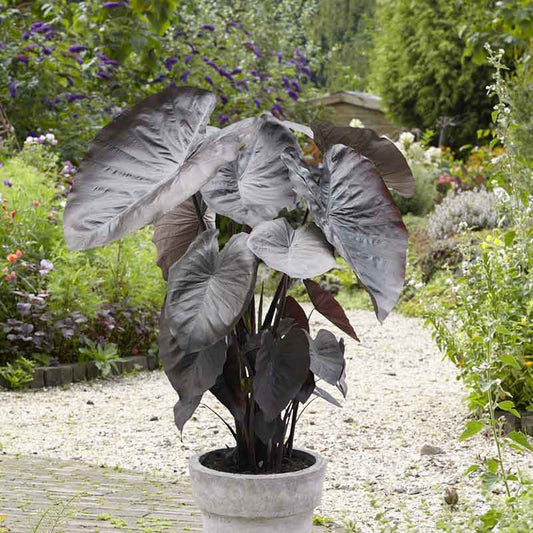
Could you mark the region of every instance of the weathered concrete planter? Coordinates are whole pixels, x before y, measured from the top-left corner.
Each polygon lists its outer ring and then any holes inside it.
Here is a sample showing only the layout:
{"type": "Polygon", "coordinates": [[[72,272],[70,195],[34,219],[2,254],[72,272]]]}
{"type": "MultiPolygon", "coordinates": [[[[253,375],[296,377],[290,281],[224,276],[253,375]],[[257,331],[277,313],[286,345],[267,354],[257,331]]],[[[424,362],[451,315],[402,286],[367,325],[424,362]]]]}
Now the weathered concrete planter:
{"type": "Polygon", "coordinates": [[[204,533],[311,533],[312,528],[313,510],[320,502],[327,460],[315,453],[307,450],[295,450],[295,453],[305,454],[315,459],[315,463],[308,468],[296,472],[267,475],[244,475],[221,472],[203,466],[201,462],[206,453],[193,456],[190,460],[189,465],[194,497],[202,512],[204,528],[204,533]]]}

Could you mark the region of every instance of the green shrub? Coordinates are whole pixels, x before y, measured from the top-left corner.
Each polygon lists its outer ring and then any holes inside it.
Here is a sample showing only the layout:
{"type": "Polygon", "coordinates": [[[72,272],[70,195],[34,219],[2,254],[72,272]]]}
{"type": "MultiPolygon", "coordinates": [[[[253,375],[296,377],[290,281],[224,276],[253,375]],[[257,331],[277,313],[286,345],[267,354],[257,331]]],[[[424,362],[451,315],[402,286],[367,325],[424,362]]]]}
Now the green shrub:
{"type": "Polygon", "coordinates": [[[451,278],[449,282],[455,295],[455,307],[450,311],[439,306],[430,313],[428,322],[433,326],[437,343],[447,356],[459,367],[461,376],[470,390],[469,401],[471,408],[480,409],[487,405],[487,375],[498,390],[496,401],[511,399],[518,409],[533,409],[533,277],[533,228],[521,240],[512,229],[504,235],[498,232],[486,237],[480,248],[478,256],[467,256],[462,265],[462,276],[458,279],[451,278]]]}

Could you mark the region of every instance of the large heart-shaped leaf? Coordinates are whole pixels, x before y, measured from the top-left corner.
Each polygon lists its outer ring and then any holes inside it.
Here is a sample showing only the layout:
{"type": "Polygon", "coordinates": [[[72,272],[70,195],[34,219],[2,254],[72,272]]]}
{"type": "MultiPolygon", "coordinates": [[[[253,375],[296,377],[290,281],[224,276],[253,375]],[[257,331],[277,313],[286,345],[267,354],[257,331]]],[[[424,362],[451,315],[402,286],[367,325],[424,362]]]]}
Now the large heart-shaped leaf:
{"type": "Polygon", "coordinates": [[[81,166],[68,200],[63,219],[65,237],[69,248],[74,250],[91,248],[108,243],[149,224],[194,194],[213,177],[219,168],[228,162],[234,160],[241,145],[255,130],[255,119],[239,122],[205,137],[206,124],[216,102],[216,96],[208,91],[191,87],[170,87],[147,98],[114,120],[99,133],[91,145],[81,166]]]}
{"type": "Polygon", "coordinates": [[[310,354],[310,369],[314,374],[332,385],[337,386],[343,377],[345,366],[345,361],[344,354],[345,348],[342,339],[338,342],[334,334],[324,329],[320,329],[315,339],[309,338],[310,354]]]}
{"type": "Polygon", "coordinates": [[[175,423],[181,433],[183,432],[183,428],[186,423],[192,416],[200,404],[202,398],[200,395],[195,397],[180,397],[179,401],[175,404],[174,409],[174,417],[175,423]]]}
{"type": "Polygon", "coordinates": [[[290,401],[295,398],[308,376],[309,366],[309,344],[305,331],[298,329],[292,329],[283,339],[275,339],[269,330],[264,332],[261,346],[256,356],[256,373],[254,381],[254,389],[256,401],[264,414],[266,421],[270,421],[277,417],[290,401]]]}
{"type": "Polygon", "coordinates": [[[246,244],[248,235],[244,233],[237,234],[231,238],[220,253],[217,240],[218,230],[207,230],[197,237],[183,257],[170,268],[169,274],[166,310],[169,320],[169,328],[182,350],[186,353],[199,351],[210,346],[227,335],[246,309],[254,292],[257,270],[257,260],[246,244]]]}
{"type": "Polygon", "coordinates": [[[354,128],[346,126],[336,126],[326,121],[318,121],[311,124],[315,142],[323,153],[336,144],[342,144],[351,148],[361,155],[369,159],[374,163],[386,185],[404,197],[412,197],[415,192],[415,181],[406,159],[401,152],[391,140],[377,134],[374,130],[367,128],[354,128]]]}
{"type": "Polygon", "coordinates": [[[169,322],[165,305],[160,316],[159,352],[163,368],[170,382],[181,398],[187,398],[200,397],[216,383],[218,376],[222,373],[226,358],[226,343],[223,338],[212,345],[197,352],[189,353],[184,352],[179,345],[176,338],[170,333],[169,322]]]}
{"type": "Polygon", "coordinates": [[[220,168],[215,177],[202,188],[202,194],[207,204],[217,213],[230,217],[236,222],[253,226],[262,221],[274,219],[282,208],[294,206],[295,196],[289,178],[287,169],[279,157],[282,151],[289,147],[299,150],[297,141],[289,130],[273,117],[264,115],[260,119],[260,125],[255,136],[246,143],[235,159],[220,168]]]}
{"type": "Polygon", "coordinates": [[[320,275],[337,266],[331,247],[325,238],[321,230],[315,225],[311,224],[293,229],[284,217],[271,221],[262,222],[254,228],[248,240],[248,247],[271,268],[284,273],[293,278],[310,278],[320,275]]]}
{"type": "Polygon", "coordinates": [[[313,393],[320,398],[321,398],[327,401],[333,405],[337,407],[342,408],[342,404],[334,397],[328,392],[318,386],[315,386],[313,393]]]}
{"type": "Polygon", "coordinates": [[[325,154],[323,175],[319,183],[313,180],[309,170],[295,151],[287,151],[281,156],[291,171],[290,177],[299,193],[306,199],[315,221],[330,242],[351,266],[363,287],[370,293],[378,319],[382,322],[393,308],[401,293],[404,281],[407,243],[407,231],[402,221],[401,215],[374,164],[368,159],[346,146],[338,144],[329,149],[325,154]]]}
{"type": "Polygon", "coordinates": [[[293,319],[295,326],[309,332],[309,322],[307,316],[305,312],[298,302],[291,296],[287,296],[286,299],[284,316],[293,319]]]}
{"type": "MultiPolygon", "coordinates": [[[[192,197],[181,204],[177,206],[156,221],[153,240],[157,250],[157,264],[161,268],[164,279],[168,279],[168,271],[171,265],[182,257],[192,242],[203,230],[201,223],[196,210],[193,198],[192,197]]],[[[212,211],[206,208],[205,204],[200,207],[204,224],[206,228],[211,229],[215,228],[215,222],[216,214],[212,211]]]]}
{"type": "Polygon", "coordinates": [[[342,307],[332,295],[328,291],[324,289],[317,283],[311,280],[304,280],[304,284],[307,290],[309,296],[316,310],[331,322],[355,340],[359,340],[356,333],[342,307]]]}

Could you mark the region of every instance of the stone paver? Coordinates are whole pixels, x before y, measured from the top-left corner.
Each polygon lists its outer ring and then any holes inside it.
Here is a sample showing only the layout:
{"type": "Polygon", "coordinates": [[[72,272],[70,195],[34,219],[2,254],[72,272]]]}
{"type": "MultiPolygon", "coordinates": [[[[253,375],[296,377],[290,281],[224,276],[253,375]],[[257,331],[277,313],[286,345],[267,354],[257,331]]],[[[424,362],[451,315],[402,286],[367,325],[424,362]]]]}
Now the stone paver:
{"type": "MultiPolygon", "coordinates": [[[[92,466],[79,462],[23,456],[0,455],[0,533],[103,533],[116,532],[169,533],[202,532],[201,517],[193,502],[190,486],[184,483],[172,483],[130,471],[92,466]]],[[[313,533],[326,532],[326,528],[316,527],[313,533]]]]}

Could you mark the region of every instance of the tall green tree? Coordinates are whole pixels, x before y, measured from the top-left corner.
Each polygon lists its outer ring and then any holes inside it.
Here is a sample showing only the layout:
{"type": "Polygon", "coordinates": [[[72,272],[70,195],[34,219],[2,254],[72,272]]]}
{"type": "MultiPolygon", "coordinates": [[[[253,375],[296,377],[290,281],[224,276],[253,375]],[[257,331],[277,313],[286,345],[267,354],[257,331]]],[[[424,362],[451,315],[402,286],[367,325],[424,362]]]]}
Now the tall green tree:
{"type": "Polygon", "coordinates": [[[490,70],[487,65],[479,65],[470,57],[465,57],[465,43],[459,31],[470,11],[469,3],[459,0],[381,0],[376,11],[376,27],[371,65],[371,87],[381,95],[389,112],[398,123],[407,127],[417,127],[422,129],[445,130],[445,134],[440,140],[455,147],[475,142],[477,130],[490,126],[491,103],[485,90],[491,79],[490,70]]]}
{"type": "Polygon", "coordinates": [[[309,34],[318,50],[320,61],[316,74],[316,82],[330,91],[351,90],[365,90],[369,57],[372,46],[372,39],[369,29],[372,25],[372,18],[376,0],[318,0],[314,16],[310,19],[309,34]]]}

